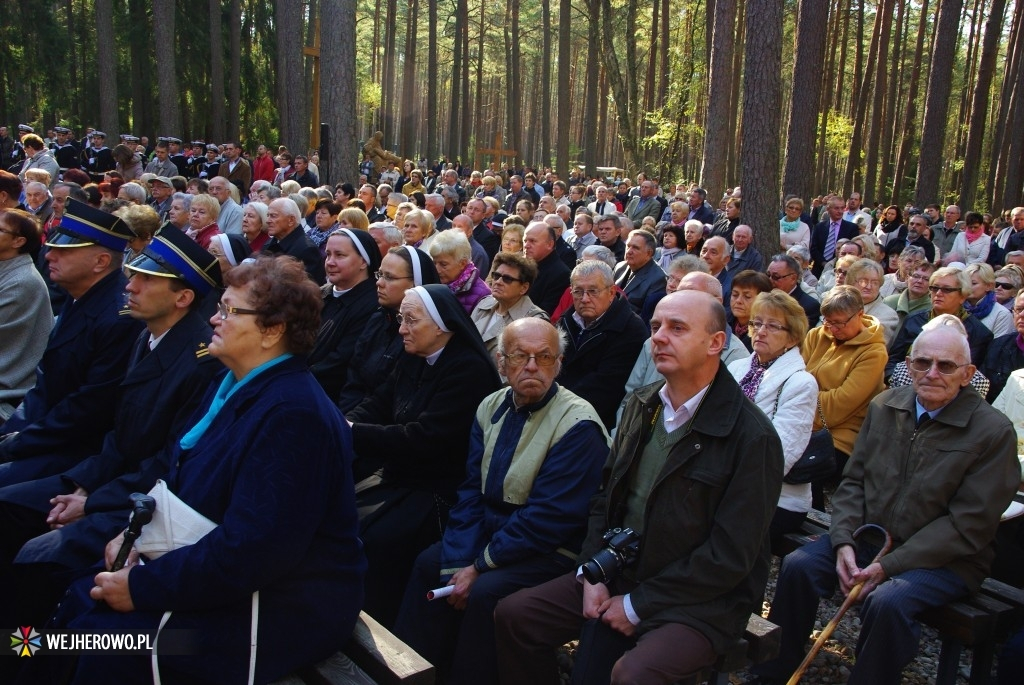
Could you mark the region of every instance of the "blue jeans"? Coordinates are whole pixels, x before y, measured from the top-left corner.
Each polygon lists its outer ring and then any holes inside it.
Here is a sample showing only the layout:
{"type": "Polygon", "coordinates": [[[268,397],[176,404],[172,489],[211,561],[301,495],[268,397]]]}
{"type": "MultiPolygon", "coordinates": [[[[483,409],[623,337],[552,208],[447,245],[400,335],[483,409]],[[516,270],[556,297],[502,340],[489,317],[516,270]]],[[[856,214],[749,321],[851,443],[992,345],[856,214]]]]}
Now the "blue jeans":
{"type": "MultiPolygon", "coordinates": [[[[917,654],[921,630],[916,619],[925,609],[943,605],[967,594],[968,588],[962,579],[946,568],[933,569],[914,569],[888,579],[873,590],[860,606],[861,628],[856,648],[856,661],[848,681],[850,685],[900,683],[902,670],[917,654]]],[[[837,586],[836,558],[829,535],[824,536],[787,555],[783,563],[768,619],[783,628],[779,658],[756,667],[753,672],[765,677],[784,679],[793,673],[804,657],[807,638],[813,627],[820,598],[833,596],[837,586]]],[[[878,551],[865,547],[857,553],[857,563],[863,569],[878,551]]]]}

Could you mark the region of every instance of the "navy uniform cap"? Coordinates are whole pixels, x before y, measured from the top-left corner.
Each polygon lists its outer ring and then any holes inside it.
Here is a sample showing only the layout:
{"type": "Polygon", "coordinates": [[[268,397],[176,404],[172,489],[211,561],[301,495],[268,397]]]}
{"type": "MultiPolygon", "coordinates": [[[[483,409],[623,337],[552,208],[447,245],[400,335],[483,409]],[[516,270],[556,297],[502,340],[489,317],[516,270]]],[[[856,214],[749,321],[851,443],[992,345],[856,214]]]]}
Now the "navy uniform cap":
{"type": "Polygon", "coordinates": [[[194,147],[199,147],[204,148],[206,144],[205,141],[199,140],[193,140],[190,144],[194,147]]]}
{"type": "Polygon", "coordinates": [[[106,134],[104,132],[96,130],[92,132],[91,137],[93,137],[106,138],[106,134]]]}
{"type": "Polygon", "coordinates": [[[64,134],[68,134],[72,132],[70,128],[62,126],[58,126],[53,129],[57,133],[64,134]]]}
{"type": "Polygon", "coordinates": [[[168,137],[167,140],[170,143],[181,145],[182,142],[180,138],[174,137],[168,137]]]}
{"type": "Polygon", "coordinates": [[[125,266],[128,270],[157,276],[184,280],[201,297],[209,293],[213,288],[222,286],[221,270],[217,258],[177,228],[171,225],[165,224],[138,256],[125,266]]]}
{"type": "Polygon", "coordinates": [[[23,133],[34,133],[33,127],[26,124],[18,124],[18,130],[23,133]]]}
{"type": "Polygon", "coordinates": [[[82,202],[69,198],[60,224],[55,227],[46,242],[49,247],[80,247],[92,245],[98,245],[117,252],[124,251],[129,240],[136,237],[126,223],[116,216],[102,211],[82,202]]]}

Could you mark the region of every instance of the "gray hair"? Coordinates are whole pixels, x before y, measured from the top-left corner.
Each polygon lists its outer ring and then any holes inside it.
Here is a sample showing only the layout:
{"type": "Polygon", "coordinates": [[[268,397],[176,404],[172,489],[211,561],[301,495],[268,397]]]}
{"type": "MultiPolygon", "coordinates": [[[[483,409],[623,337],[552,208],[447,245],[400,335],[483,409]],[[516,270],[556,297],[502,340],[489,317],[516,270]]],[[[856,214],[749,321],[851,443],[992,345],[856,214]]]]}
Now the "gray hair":
{"type": "Polygon", "coordinates": [[[178,201],[182,202],[183,208],[186,212],[190,211],[193,195],[187,193],[177,192],[172,195],[172,201],[178,201]]]}
{"type": "Polygon", "coordinates": [[[257,180],[252,182],[250,188],[250,192],[255,192],[257,193],[264,189],[273,185],[272,183],[266,180],[262,179],[257,180]]]}
{"type": "Polygon", "coordinates": [[[297,222],[301,222],[302,218],[302,214],[298,205],[290,196],[286,198],[280,198],[276,200],[272,204],[280,203],[279,206],[285,214],[293,217],[297,222]]]}
{"type": "Polygon", "coordinates": [[[258,190],[257,192],[264,192],[271,201],[279,198],[282,196],[282,192],[280,188],[271,184],[258,190]]]}
{"type": "Polygon", "coordinates": [[[147,190],[141,185],[134,182],[129,182],[122,185],[121,188],[130,199],[140,204],[146,204],[147,196],[147,190]]]}
{"type": "Polygon", "coordinates": [[[263,225],[266,225],[268,206],[264,203],[260,201],[250,201],[243,209],[243,214],[245,209],[250,208],[257,213],[263,225]]]}
{"type": "Polygon", "coordinates": [[[588,277],[595,274],[601,275],[604,283],[604,287],[610,287],[614,282],[614,276],[612,268],[607,264],[602,261],[594,260],[586,260],[577,265],[571,273],[570,280],[570,284],[575,283],[578,279],[588,277]]]}
{"type": "Polygon", "coordinates": [[[689,254],[683,254],[676,257],[669,263],[667,273],[677,273],[684,277],[687,273],[695,272],[710,273],[710,267],[706,262],[695,255],[689,254]]]}
{"type": "MultiPolygon", "coordinates": [[[[796,244],[787,249],[786,254],[796,259],[805,266],[811,262],[811,256],[808,248],[802,244],[796,244]]],[[[914,248],[919,250],[922,248],[914,248]]]]}
{"type": "Polygon", "coordinates": [[[566,230],[566,225],[563,219],[558,214],[546,214],[543,221],[553,228],[558,232],[558,236],[561,236],[566,230]]]}
{"type": "Polygon", "coordinates": [[[444,198],[441,194],[437,193],[430,193],[425,195],[425,204],[429,207],[432,203],[443,207],[445,203],[444,198]]]}
{"type": "Polygon", "coordinates": [[[617,262],[614,253],[608,248],[602,245],[596,244],[585,247],[582,254],[582,260],[594,260],[602,262],[613,268],[617,262]]]}
{"type": "Polygon", "coordinates": [[[446,230],[438,233],[429,247],[429,252],[432,258],[437,258],[443,255],[452,257],[458,261],[469,261],[471,258],[471,247],[465,234],[460,231],[453,231],[446,230]]]}
{"type": "Polygon", "coordinates": [[[628,236],[631,240],[635,236],[640,236],[644,241],[645,245],[649,251],[653,254],[656,248],[656,240],[653,234],[648,231],[640,229],[635,229],[630,232],[628,236]]]}
{"type": "Polygon", "coordinates": [[[400,246],[404,244],[404,237],[399,229],[393,224],[389,222],[375,222],[369,225],[367,231],[377,230],[381,230],[385,240],[390,246],[395,247],[400,246]]]}
{"type": "Polygon", "coordinates": [[[926,252],[922,247],[915,245],[907,245],[900,254],[900,258],[907,257],[916,257],[920,259],[926,258],[926,252]]]}
{"type": "Polygon", "coordinates": [[[307,198],[300,193],[290,193],[286,199],[290,199],[296,206],[299,212],[299,221],[308,212],[309,206],[309,202],[307,198]]]}

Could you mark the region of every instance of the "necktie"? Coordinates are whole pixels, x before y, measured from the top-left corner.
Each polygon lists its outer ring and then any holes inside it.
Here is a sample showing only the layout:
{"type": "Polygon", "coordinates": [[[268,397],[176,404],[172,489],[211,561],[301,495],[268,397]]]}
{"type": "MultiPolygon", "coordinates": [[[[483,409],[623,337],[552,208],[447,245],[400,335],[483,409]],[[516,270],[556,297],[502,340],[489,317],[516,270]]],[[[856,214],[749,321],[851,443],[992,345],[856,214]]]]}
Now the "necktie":
{"type": "Polygon", "coordinates": [[[919,430],[931,420],[931,416],[928,412],[924,412],[917,418],[916,425],[917,429],[919,430]]]}
{"type": "Polygon", "coordinates": [[[835,249],[837,241],[839,229],[839,222],[831,222],[829,229],[829,233],[823,254],[826,261],[831,260],[835,253],[835,249]]]}

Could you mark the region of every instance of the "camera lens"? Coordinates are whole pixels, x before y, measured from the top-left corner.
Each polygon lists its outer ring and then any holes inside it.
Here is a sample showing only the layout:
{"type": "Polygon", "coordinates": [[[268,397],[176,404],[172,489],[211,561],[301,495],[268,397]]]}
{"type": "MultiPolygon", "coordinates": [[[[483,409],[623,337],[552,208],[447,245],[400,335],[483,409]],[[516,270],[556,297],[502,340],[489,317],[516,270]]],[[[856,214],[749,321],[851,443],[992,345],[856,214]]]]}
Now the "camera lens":
{"type": "Polygon", "coordinates": [[[585,579],[591,584],[607,583],[612,576],[614,576],[618,561],[614,552],[608,549],[603,549],[595,554],[593,558],[583,564],[582,571],[585,579]]]}

